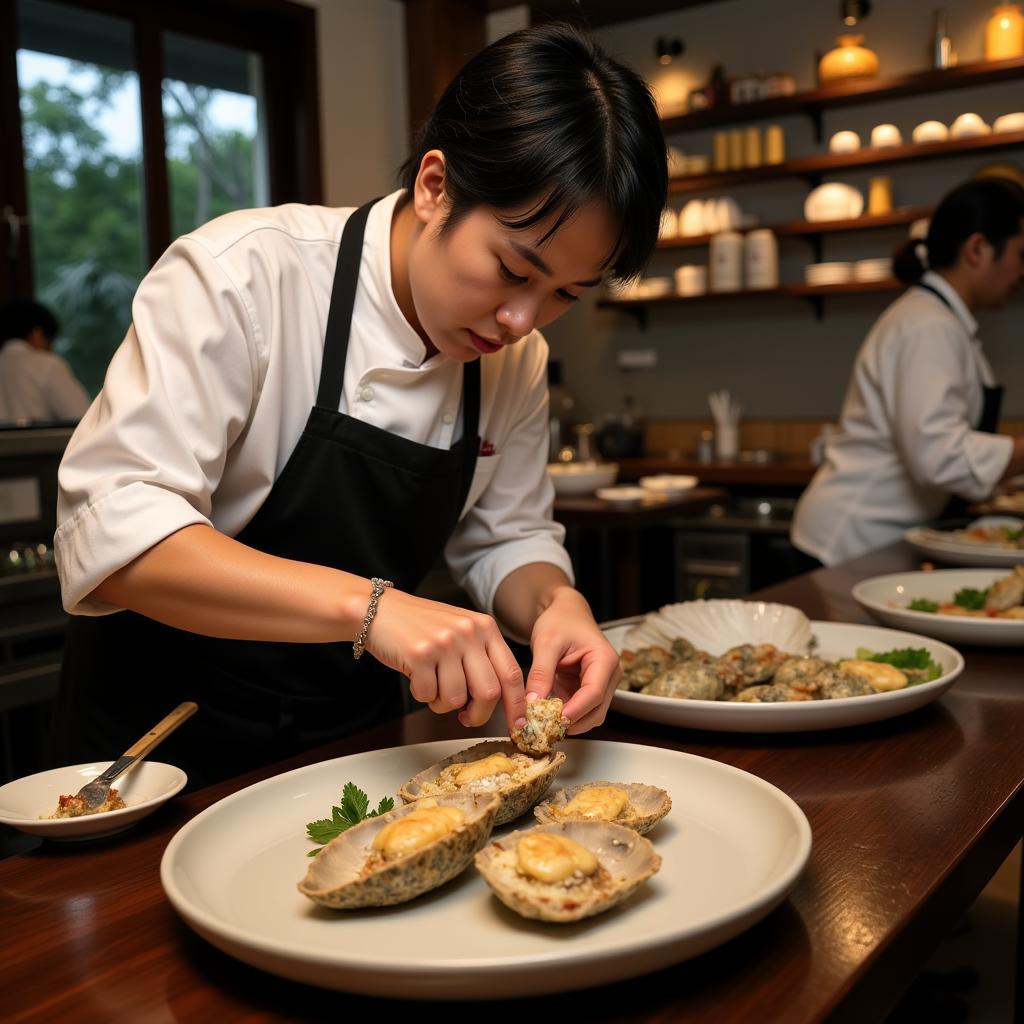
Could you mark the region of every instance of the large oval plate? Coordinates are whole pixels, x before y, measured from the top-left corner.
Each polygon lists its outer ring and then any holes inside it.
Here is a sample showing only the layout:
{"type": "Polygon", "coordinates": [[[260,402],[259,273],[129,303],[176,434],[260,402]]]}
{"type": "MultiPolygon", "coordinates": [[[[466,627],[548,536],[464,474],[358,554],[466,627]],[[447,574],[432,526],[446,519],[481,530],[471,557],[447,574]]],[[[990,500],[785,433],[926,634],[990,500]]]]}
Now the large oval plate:
{"type": "Polygon", "coordinates": [[[985,589],[1008,574],[1004,570],[982,569],[952,569],[891,574],[868,579],[854,585],[852,595],[873,617],[886,624],[913,630],[945,641],[988,646],[1024,646],[1024,620],[951,616],[915,611],[906,607],[912,599],[927,599],[941,603],[950,601],[955,593],[962,588],[985,589]]]}
{"type": "MultiPolygon", "coordinates": [[[[763,780],[725,764],[676,751],[631,744],[576,740],[563,743],[569,761],[557,780],[559,785],[598,779],[641,781],[667,789],[673,801],[673,811],[648,835],[663,859],[662,869],[622,906],[580,923],[561,925],[524,920],[503,907],[473,867],[441,889],[398,907],[338,913],[313,904],[295,889],[308,864],[305,823],[328,815],[346,782],[353,781],[376,802],[424,767],[466,747],[468,741],[444,741],[361,753],[301,768],[254,785],[216,803],[192,819],[170,841],[161,863],[161,880],[170,902],[192,928],[227,954],[274,974],[333,989],[408,999],[490,999],[568,990],[640,975],[685,960],[731,938],[763,917],[789,894],[809,856],[812,835],[806,817],[789,797],[763,780]]],[[[532,815],[519,821],[532,826],[532,815]]]]}
{"type": "MultiPolygon", "coordinates": [[[[922,527],[908,529],[904,534],[905,540],[920,553],[932,559],[948,564],[970,567],[1002,567],[1011,568],[1015,565],[1024,563],[1024,549],[1003,548],[980,541],[968,541],[952,538],[952,531],[945,531],[922,527]]],[[[1008,525],[1019,528],[1022,520],[1009,516],[986,516],[968,525],[1008,525]]]]}
{"type": "MultiPolygon", "coordinates": [[[[945,644],[921,635],[866,625],[812,621],[811,626],[817,645],[813,653],[828,660],[855,657],[856,648],[863,647],[879,652],[906,647],[925,647],[945,671],[938,679],[901,690],[864,696],[827,700],[761,704],[669,698],[619,690],[613,697],[612,708],[626,715],[659,723],[713,731],[753,732],[758,733],[820,730],[863,724],[899,715],[916,709],[936,699],[950,687],[963,670],[963,658],[957,651],[945,644]]],[[[603,629],[610,642],[619,650],[631,624],[607,624],[603,629]]]]}

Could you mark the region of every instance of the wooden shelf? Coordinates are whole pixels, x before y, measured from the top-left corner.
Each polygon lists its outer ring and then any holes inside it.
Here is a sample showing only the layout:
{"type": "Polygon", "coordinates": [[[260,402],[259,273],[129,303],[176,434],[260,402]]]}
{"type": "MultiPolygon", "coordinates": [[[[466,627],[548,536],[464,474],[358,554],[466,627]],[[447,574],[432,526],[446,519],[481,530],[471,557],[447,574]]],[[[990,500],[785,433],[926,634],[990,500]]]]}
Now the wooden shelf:
{"type": "Polygon", "coordinates": [[[817,117],[825,110],[901,97],[913,96],[999,82],[1024,76],[1024,58],[1012,58],[1007,60],[966,64],[943,70],[929,70],[899,75],[839,82],[791,95],[726,106],[714,110],[700,111],[662,119],[665,135],[744,122],[797,114],[808,114],[817,117]]]}
{"type": "Polygon", "coordinates": [[[677,194],[728,188],[739,185],[796,177],[818,182],[824,175],[840,171],[861,169],[980,153],[993,153],[1024,144],[1024,131],[1012,132],[921,144],[908,144],[896,147],[866,148],[850,154],[822,154],[755,168],[674,178],[669,180],[669,193],[677,194]]]}
{"type": "MultiPolygon", "coordinates": [[[[743,233],[753,230],[767,228],[780,237],[796,236],[801,237],[815,237],[825,234],[863,230],[874,230],[911,223],[919,219],[930,217],[934,208],[930,206],[919,206],[898,209],[884,215],[866,216],[850,219],[816,222],[801,220],[736,229],[743,233]]],[[[713,235],[705,234],[697,236],[683,236],[658,241],[658,250],[671,250],[695,247],[708,244],[713,235]]]]}

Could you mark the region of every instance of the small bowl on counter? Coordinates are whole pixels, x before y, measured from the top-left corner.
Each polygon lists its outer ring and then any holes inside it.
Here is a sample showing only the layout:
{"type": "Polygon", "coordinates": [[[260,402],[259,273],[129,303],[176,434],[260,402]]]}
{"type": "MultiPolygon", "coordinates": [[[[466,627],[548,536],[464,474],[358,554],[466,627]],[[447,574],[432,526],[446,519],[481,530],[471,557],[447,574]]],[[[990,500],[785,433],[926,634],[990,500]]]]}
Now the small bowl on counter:
{"type": "Polygon", "coordinates": [[[640,478],[639,484],[646,494],[666,499],[674,499],[680,497],[698,484],[698,477],[690,475],[658,474],[640,478]]]}
{"type": "Polygon", "coordinates": [[[597,497],[615,508],[629,508],[636,507],[648,496],[648,492],[642,487],[629,485],[622,485],[598,489],[596,493],[597,497]]]}
{"type": "Polygon", "coordinates": [[[594,461],[552,463],[547,466],[547,472],[554,486],[556,495],[560,497],[582,496],[592,494],[600,488],[610,487],[617,479],[619,468],[618,463],[601,463],[594,461]]]}

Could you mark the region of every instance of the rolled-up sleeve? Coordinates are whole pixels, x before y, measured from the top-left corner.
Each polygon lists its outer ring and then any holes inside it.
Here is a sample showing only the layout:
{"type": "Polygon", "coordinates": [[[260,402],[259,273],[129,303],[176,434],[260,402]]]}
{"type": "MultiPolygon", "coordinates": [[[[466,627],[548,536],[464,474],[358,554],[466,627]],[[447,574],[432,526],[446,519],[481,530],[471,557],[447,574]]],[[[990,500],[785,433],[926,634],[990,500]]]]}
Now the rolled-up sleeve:
{"type": "Polygon", "coordinates": [[[556,565],[572,580],[572,565],[563,544],[564,528],[551,518],[555,492],[546,472],[549,430],[546,379],[547,346],[542,341],[533,347],[531,357],[515,385],[522,397],[499,445],[500,461],[489,484],[460,521],[445,550],[446,560],[457,582],[466,589],[478,607],[492,614],[494,597],[499,585],[510,573],[527,564],[540,562],[556,565]]]}
{"type": "Polygon", "coordinates": [[[953,327],[930,322],[909,330],[893,344],[891,357],[882,368],[882,388],[892,426],[895,444],[914,482],[922,486],[940,488],[970,501],[979,501],[992,492],[1005,471],[1013,452],[1012,438],[971,429],[967,368],[963,362],[964,348],[953,327]]]}
{"type": "Polygon", "coordinates": [[[60,466],[55,551],[66,611],[96,616],[118,610],[87,597],[100,582],[166,537],[187,525],[210,523],[212,497],[223,472],[228,451],[247,425],[259,381],[258,332],[251,308],[202,243],[186,236],[173,244],[140,285],[132,305],[133,322],[109,366],[102,391],[76,429],[60,466]]]}

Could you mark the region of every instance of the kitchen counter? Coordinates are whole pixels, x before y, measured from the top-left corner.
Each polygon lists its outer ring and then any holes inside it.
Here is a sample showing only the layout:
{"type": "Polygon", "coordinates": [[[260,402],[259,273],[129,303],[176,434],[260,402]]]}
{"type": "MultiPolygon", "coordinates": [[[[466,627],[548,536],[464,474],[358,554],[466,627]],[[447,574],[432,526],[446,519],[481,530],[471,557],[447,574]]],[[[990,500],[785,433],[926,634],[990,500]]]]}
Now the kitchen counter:
{"type": "MultiPolygon", "coordinates": [[[[723,762],[757,775],[790,795],[809,818],[814,837],[809,863],[788,900],[749,931],[694,960],[635,979],[554,996],[469,1006],[440,1003],[423,1009],[427,1017],[476,1015],[489,1020],[572,1019],[794,1024],[882,1020],[1020,839],[1024,825],[1024,692],[1020,685],[1020,652],[1008,649],[966,647],[966,670],[944,698],[913,713],[868,725],[816,733],[735,735],[669,728],[613,714],[594,738],[667,747],[723,762]]],[[[0,862],[0,959],[6,1020],[72,1019],[83,1024],[146,1020],[287,1021],[404,1016],[411,1005],[324,991],[272,976],[227,957],[193,933],[175,914],[161,890],[158,864],[171,836],[202,809],[260,779],[325,759],[399,744],[493,735],[501,726],[466,731],[454,719],[422,711],[368,732],[213,787],[178,797],[126,833],[91,843],[46,844],[0,862]]],[[[756,596],[799,606],[814,619],[870,622],[851,597],[849,588],[862,578],[915,568],[919,560],[907,545],[898,544],[851,562],[792,579],[756,596]]],[[[339,941],[352,932],[339,914],[339,941]]],[[[401,928],[401,908],[387,911],[401,928]]]]}
{"type": "Polygon", "coordinates": [[[620,469],[620,481],[637,481],[641,476],[665,473],[697,476],[702,484],[713,486],[741,485],[748,487],[790,487],[803,488],[809,483],[817,468],[806,458],[779,459],[763,462],[727,461],[700,462],[693,459],[653,455],[640,458],[617,459],[620,469]]]}

